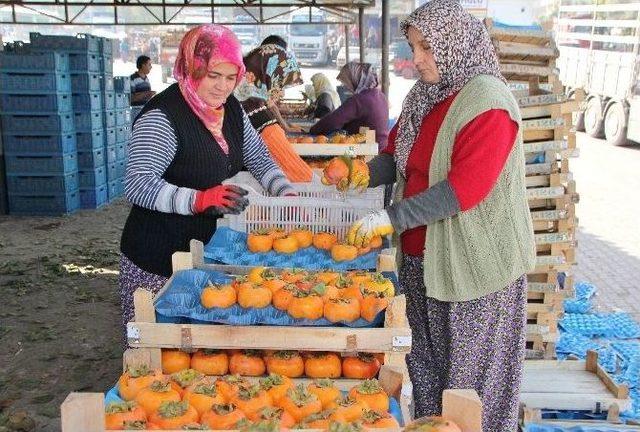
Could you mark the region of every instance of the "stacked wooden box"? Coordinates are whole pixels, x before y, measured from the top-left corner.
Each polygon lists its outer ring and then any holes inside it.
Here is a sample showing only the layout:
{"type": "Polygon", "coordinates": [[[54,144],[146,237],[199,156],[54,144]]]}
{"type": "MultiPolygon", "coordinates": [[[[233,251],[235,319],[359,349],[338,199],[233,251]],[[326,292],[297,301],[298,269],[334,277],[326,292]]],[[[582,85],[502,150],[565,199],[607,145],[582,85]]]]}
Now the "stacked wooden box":
{"type": "Polygon", "coordinates": [[[555,65],[558,51],[550,33],[546,31],[494,26],[490,19],[485,22],[496,48],[503,74],[507,78],[521,109],[525,156],[527,193],[534,226],[537,254],[537,264],[535,270],[529,274],[527,355],[531,358],[555,358],[555,345],[558,335],[557,324],[563,313],[563,300],[573,293],[572,267],[575,262],[575,231],[577,224],[575,206],[579,198],[569,166],[570,158],[578,156],[575,132],[572,121],[572,113],[578,110],[583,95],[579,94],[572,100],[568,100],[560,83],[555,65]]]}

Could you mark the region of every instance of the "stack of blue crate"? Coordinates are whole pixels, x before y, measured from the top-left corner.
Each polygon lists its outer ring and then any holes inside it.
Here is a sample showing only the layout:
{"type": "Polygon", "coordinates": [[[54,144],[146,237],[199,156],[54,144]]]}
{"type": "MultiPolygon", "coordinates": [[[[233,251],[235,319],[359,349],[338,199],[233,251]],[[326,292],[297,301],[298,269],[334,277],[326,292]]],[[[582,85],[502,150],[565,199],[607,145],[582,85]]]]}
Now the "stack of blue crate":
{"type": "Polygon", "coordinates": [[[71,213],[80,207],[78,164],[74,116],[72,108],[71,79],[69,71],[69,54],[54,52],[31,52],[29,45],[23,45],[19,50],[0,52],[0,119],[2,126],[9,208],[10,214],[33,215],[55,215],[71,213]]]}
{"type": "MultiPolygon", "coordinates": [[[[73,96],[73,107],[77,138],[80,199],[82,208],[98,208],[108,202],[107,167],[105,142],[108,138],[107,122],[110,111],[105,110],[105,104],[110,100],[104,92],[105,72],[105,58],[102,51],[104,43],[102,38],[86,34],[79,34],[75,36],[52,36],[30,33],[32,50],[44,50],[67,53],[69,57],[69,66],[73,96]]],[[[108,61],[108,67],[112,68],[112,62],[108,61]]],[[[115,130],[111,136],[115,137],[115,130]]]]}
{"type": "Polygon", "coordinates": [[[124,192],[124,179],[126,168],[126,161],[128,153],[128,147],[132,123],[130,101],[130,86],[128,77],[115,77],[113,81],[116,101],[116,133],[115,162],[109,166],[110,177],[109,178],[109,190],[110,200],[121,196],[124,192]]]}

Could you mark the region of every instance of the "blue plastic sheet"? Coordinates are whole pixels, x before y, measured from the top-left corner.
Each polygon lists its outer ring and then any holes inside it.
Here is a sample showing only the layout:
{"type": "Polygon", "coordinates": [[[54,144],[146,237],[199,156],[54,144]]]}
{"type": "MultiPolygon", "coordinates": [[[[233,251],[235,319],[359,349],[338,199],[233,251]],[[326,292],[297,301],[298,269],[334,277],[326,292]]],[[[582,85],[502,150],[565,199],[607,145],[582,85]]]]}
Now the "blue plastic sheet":
{"type": "Polygon", "coordinates": [[[379,251],[374,251],[361,256],[351,261],[335,262],[327,251],[317,249],[312,246],[289,255],[277,253],[273,251],[266,253],[251,253],[246,246],[247,234],[224,227],[219,227],[208,244],[204,248],[204,257],[227,265],[262,266],[286,268],[293,267],[314,270],[318,270],[331,268],[339,271],[354,270],[366,270],[375,269],[379,251]]]}
{"type": "Polygon", "coordinates": [[[176,273],[171,284],[167,289],[155,302],[155,308],[160,322],[201,323],[213,323],[233,325],[319,326],[377,327],[382,325],[384,318],[384,311],[380,312],[372,323],[361,318],[353,322],[332,323],[325,319],[314,320],[296,319],[292,317],[285,311],[281,311],[271,306],[259,309],[246,309],[237,305],[224,309],[220,308],[206,309],[200,303],[201,292],[209,282],[216,284],[231,282],[230,276],[219,272],[193,269],[185,270],[176,273]]]}
{"type": "Polygon", "coordinates": [[[566,331],[590,337],[602,337],[623,339],[640,337],[640,326],[635,322],[631,316],[625,313],[608,313],[604,314],[565,314],[564,318],[560,321],[560,326],[566,331]]]}
{"type": "Polygon", "coordinates": [[[587,313],[591,308],[591,299],[597,290],[595,286],[587,282],[578,282],[575,286],[575,294],[574,298],[564,300],[565,313],[587,313]]]}

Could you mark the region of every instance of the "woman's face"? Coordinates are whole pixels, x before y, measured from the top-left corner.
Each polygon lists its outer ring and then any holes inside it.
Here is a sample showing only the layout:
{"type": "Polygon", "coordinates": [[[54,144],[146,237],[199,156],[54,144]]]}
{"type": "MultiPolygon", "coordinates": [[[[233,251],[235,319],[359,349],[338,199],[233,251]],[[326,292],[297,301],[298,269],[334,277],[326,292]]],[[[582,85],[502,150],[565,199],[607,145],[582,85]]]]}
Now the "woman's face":
{"type": "Polygon", "coordinates": [[[233,91],[236,85],[238,71],[238,67],[231,63],[219,63],[209,68],[206,75],[199,83],[196,93],[207,105],[216,108],[222,105],[233,91]]]}
{"type": "Polygon", "coordinates": [[[409,45],[410,45],[413,53],[413,61],[423,81],[429,84],[437,84],[440,80],[440,76],[431,46],[419,30],[412,26],[410,26],[407,33],[409,45]]]}

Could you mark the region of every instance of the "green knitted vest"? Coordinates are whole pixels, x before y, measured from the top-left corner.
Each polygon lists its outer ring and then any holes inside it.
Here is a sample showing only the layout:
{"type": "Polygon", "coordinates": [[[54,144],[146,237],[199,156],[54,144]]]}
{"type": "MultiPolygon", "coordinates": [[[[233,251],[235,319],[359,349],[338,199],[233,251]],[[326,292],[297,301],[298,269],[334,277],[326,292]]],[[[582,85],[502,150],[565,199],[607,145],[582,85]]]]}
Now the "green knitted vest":
{"type": "MultiPolygon", "coordinates": [[[[424,281],[428,297],[447,302],[469,301],[503,289],[518,278],[534,268],[536,254],[531,217],[526,197],[524,156],[522,135],[520,131],[503,170],[490,194],[474,208],[428,226],[425,249],[424,270],[424,281]]],[[[492,76],[482,75],[471,79],[461,90],[450,107],[437,136],[429,170],[429,183],[433,185],[446,179],[451,167],[452,150],[455,138],[461,129],[480,114],[492,109],[504,109],[521,128],[521,120],[519,108],[513,96],[504,83],[492,76]]],[[[398,174],[399,182],[396,197],[403,197],[404,179],[398,174]]]]}

